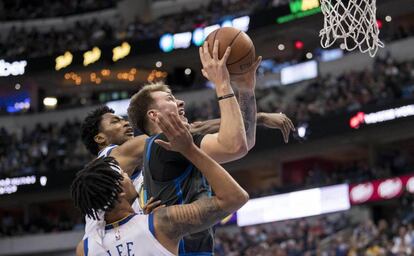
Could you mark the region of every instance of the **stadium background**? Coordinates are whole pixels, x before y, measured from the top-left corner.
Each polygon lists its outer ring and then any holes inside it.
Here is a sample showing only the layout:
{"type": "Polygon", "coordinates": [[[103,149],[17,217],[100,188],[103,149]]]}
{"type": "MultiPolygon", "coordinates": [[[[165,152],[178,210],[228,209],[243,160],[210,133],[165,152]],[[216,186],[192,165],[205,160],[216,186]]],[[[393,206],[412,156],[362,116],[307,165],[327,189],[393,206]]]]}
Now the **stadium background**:
{"type": "Polygon", "coordinates": [[[230,172],[249,193],[252,199],[246,207],[217,227],[216,244],[217,255],[410,255],[414,247],[413,206],[414,174],[414,6],[411,0],[378,0],[377,23],[381,30],[380,37],[387,45],[373,58],[358,52],[344,52],[339,43],[328,50],[320,48],[318,35],[323,19],[317,0],[210,0],[104,1],[0,0],[0,255],[73,255],[75,246],[83,234],[83,220],[69,199],[69,186],[77,170],[92,158],[80,142],[79,133],[80,122],[89,110],[100,104],[108,104],[119,114],[125,114],[128,98],[146,82],[165,80],[186,104],[186,113],[191,121],[218,117],[218,108],[211,85],[202,78],[197,48],[208,32],[220,26],[234,26],[247,32],[255,44],[257,54],[265,58],[259,70],[256,93],[259,112],[285,112],[296,124],[298,132],[284,145],[280,131],[258,128],[256,147],[243,159],[226,166],[230,172]]]}

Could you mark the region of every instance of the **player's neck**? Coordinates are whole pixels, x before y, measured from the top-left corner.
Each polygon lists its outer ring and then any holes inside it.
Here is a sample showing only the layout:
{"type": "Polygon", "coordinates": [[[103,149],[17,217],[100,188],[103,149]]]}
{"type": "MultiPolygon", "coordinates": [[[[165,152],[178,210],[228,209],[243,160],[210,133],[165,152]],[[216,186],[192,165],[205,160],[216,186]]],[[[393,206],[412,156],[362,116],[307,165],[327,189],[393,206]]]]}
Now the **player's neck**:
{"type": "Polygon", "coordinates": [[[105,213],[105,220],[107,224],[112,223],[121,220],[126,217],[130,215],[135,213],[129,202],[125,200],[122,200],[122,202],[118,203],[113,210],[110,211],[105,213]]]}
{"type": "Polygon", "coordinates": [[[151,127],[150,132],[149,130],[150,136],[151,136],[162,133],[162,130],[157,126],[155,125],[151,127]]]}

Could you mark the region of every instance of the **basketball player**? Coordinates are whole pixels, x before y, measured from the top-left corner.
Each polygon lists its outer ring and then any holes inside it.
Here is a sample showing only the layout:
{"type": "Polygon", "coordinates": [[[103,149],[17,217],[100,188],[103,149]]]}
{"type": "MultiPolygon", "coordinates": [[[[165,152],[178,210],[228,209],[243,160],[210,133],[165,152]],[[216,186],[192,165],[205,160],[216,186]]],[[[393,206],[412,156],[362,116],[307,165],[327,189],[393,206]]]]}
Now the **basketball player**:
{"type": "MultiPolygon", "coordinates": [[[[151,136],[146,145],[144,161],[144,200],[149,197],[156,197],[168,206],[190,203],[200,198],[207,197],[211,194],[210,188],[203,175],[192,164],[186,157],[179,153],[166,150],[154,142],[158,139],[165,140],[167,139],[156,122],[158,115],[173,112],[180,116],[182,122],[188,126],[187,119],[185,118],[184,105],[182,101],[176,100],[167,86],[163,84],[152,84],[144,87],[131,98],[128,115],[133,126],[151,136]]],[[[203,66],[202,74],[216,85],[216,91],[221,113],[220,127],[218,133],[203,135],[197,134],[193,135],[194,142],[204,152],[218,162],[222,163],[232,161],[243,157],[255,142],[256,111],[254,95],[255,73],[260,61],[260,56],[247,74],[240,78],[235,78],[236,82],[241,83],[240,93],[244,99],[240,100],[240,108],[230,84],[230,77],[226,65],[226,61],[231,49],[227,49],[222,59],[218,59],[218,40],[213,47],[213,57],[208,51],[208,42],[199,50],[203,66]],[[244,122],[239,108],[244,110],[244,122]]],[[[197,254],[212,255],[213,249],[213,232],[211,228],[201,232],[187,236],[180,242],[179,251],[180,255],[197,254]]]]}
{"type": "MultiPolygon", "coordinates": [[[[224,169],[194,144],[192,135],[176,113],[168,113],[166,117],[159,113],[156,119],[157,124],[162,130],[168,141],[156,140],[155,143],[165,149],[177,151],[191,161],[203,174],[215,192],[215,196],[196,199],[193,203],[173,206],[162,208],[149,215],[136,215],[130,204],[133,198],[137,196],[136,192],[131,181],[126,173],[121,174],[112,170],[117,164],[113,157],[98,158],[77,174],[71,188],[72,194],[75,204],[83,213],[92,218],[96,218],[99,211],[104,211],[105,221],[112,224],[106,225],[103,243],[106,251],[101,254],[97,254],[94,247],[91,248],[87,237],[79,249],[83,249],[84,255],[140,255],[144,256],[151,255],[178,255],[178,243],[183,236],[206,229],[219,221],[224,217],[235,211],[248,201],[248,195],[224,169]]],[[[77,255],[83,254],[78,251],[77,255]]]]}

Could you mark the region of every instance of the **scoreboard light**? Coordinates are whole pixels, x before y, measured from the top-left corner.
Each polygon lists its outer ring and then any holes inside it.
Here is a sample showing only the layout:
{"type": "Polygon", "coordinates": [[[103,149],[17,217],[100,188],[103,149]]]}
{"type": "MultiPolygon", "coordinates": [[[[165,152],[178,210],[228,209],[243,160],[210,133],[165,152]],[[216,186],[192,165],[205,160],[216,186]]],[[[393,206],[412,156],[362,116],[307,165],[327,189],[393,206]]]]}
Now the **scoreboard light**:
{"type": "Polygon", "coordinates": [[[244,16],[237,18],[233,19],[232,23],[234,27],[242,31],[247,32],[249,27],[250,21],[250,17],[248,16],[244,16]]]}
{"type": "Polygon", "coordinates": [[[115,62],[119,60],[124,58],[130,54],[131,48],[130,44],[126,42],[123,42],[121,45],[116,47],[112,49],[113,55],[112,60],[115,62]]]}
{"type": "Polygon", "coordinates": [[[71,52],[67,51],[64,54],[57,57],[56,56],[55,63],[55,70],[57,71],[62,69],[65,68],[71,64],[73,60],[73,56],[71,52]]]}
{"type": "Polygon", "coordinates": [[[160,38],[159,45],[160,47],[163,52],[171,52],[174,48],[174,38],[172,34],[165,34],[160,38]]]}
{"type": "Polygon", "coordinates": [[[221,25],[217,24],[212,25],[202,28],[197,28],[192,32],[186,32],[175,34],[166,34],[162,35],[159,41],[159,46],[163,52],[170,52],[175,49],[185,49],[191,46],[191,42],[196,46],[201,46],[204,42],[204,41],[210,33],[221,27],[233,27],[245,32],[249,29],[250,17],[248,16],[241,16],[243,17],[236,18],[232,20],[225,20],[221,25]]]}
{"type": "Polygon", "coordinates": [[[221,25],[215,24],[214,25],[208,26],[204,28],[204,39],[207,38],[208,35],[212,32],[221,27],[219,26],[221,25]]]}
{"type": "Polygon", "coordinates": [[[221,27],[233,27],[233,24],[232,20],[226,20],[222,22],[221,27]]]}
{"type": "Polygon", "coordinates": [[[192,41],[194,45],[199,46],[201,46],[203,43],[205,38],[204,37],[204,29],[200,28],[196,28],[198,29],[194,30],[192,37],[192,41]]]}
{"type": "Polygon", "coordinates": [[[192,33],[190,32],[185,32],[181,33],[175,34],[174,33],[173,40],[174,49],[178,49],[182,48],[183,49],[187,48],[191,45],[192,33]]]}
{"type": "Polygon", "coordinates": [[[93,49],[84,53],[83,56],[84,57],[83,64],[85,66],[87,66],[93,63],[94,63],[100,59],[101,55],[101,50],[97,47],[93,47],[93,49]]]}
{"type": "Polygon", "coordinates": [[[289,2],[290,14],[276,18],[276,22],[279,24],[285,23],[294,20],[313,15],[321,12],[321,9],[319,0],[293,0],[289,2]]]}
{"type": "Polygon", "coordinates": [[[304,43],[302,41],[298,40],[294,42],[294,44],[295,48],[299,50],[302,49],[303,49],[304,45],[304,43]]]}

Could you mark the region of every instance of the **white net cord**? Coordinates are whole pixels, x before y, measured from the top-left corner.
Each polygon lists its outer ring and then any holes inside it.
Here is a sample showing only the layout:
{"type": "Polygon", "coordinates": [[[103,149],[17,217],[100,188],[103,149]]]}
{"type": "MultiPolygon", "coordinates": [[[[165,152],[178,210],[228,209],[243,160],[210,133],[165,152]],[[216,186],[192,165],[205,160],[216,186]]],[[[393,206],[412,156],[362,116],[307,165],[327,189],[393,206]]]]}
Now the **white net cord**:
{"type": "Polygon", "coordinates": [[[384,43],[379,40],[379,30],[376,18],[376,0],[350,0],[346,1],[336,0],[320,0],[322,13],[324,14],[324,27],[320,31],[319,35],[321,38],[321,46],[327,48],[333,45],[337,39],[343,40],[342,44],[344,49],[351,51],[355,50],[357,47],[363,53],[368,52],[371,57],[374,57],[377,52],[379,47],[384,47],[384,43]]]}

